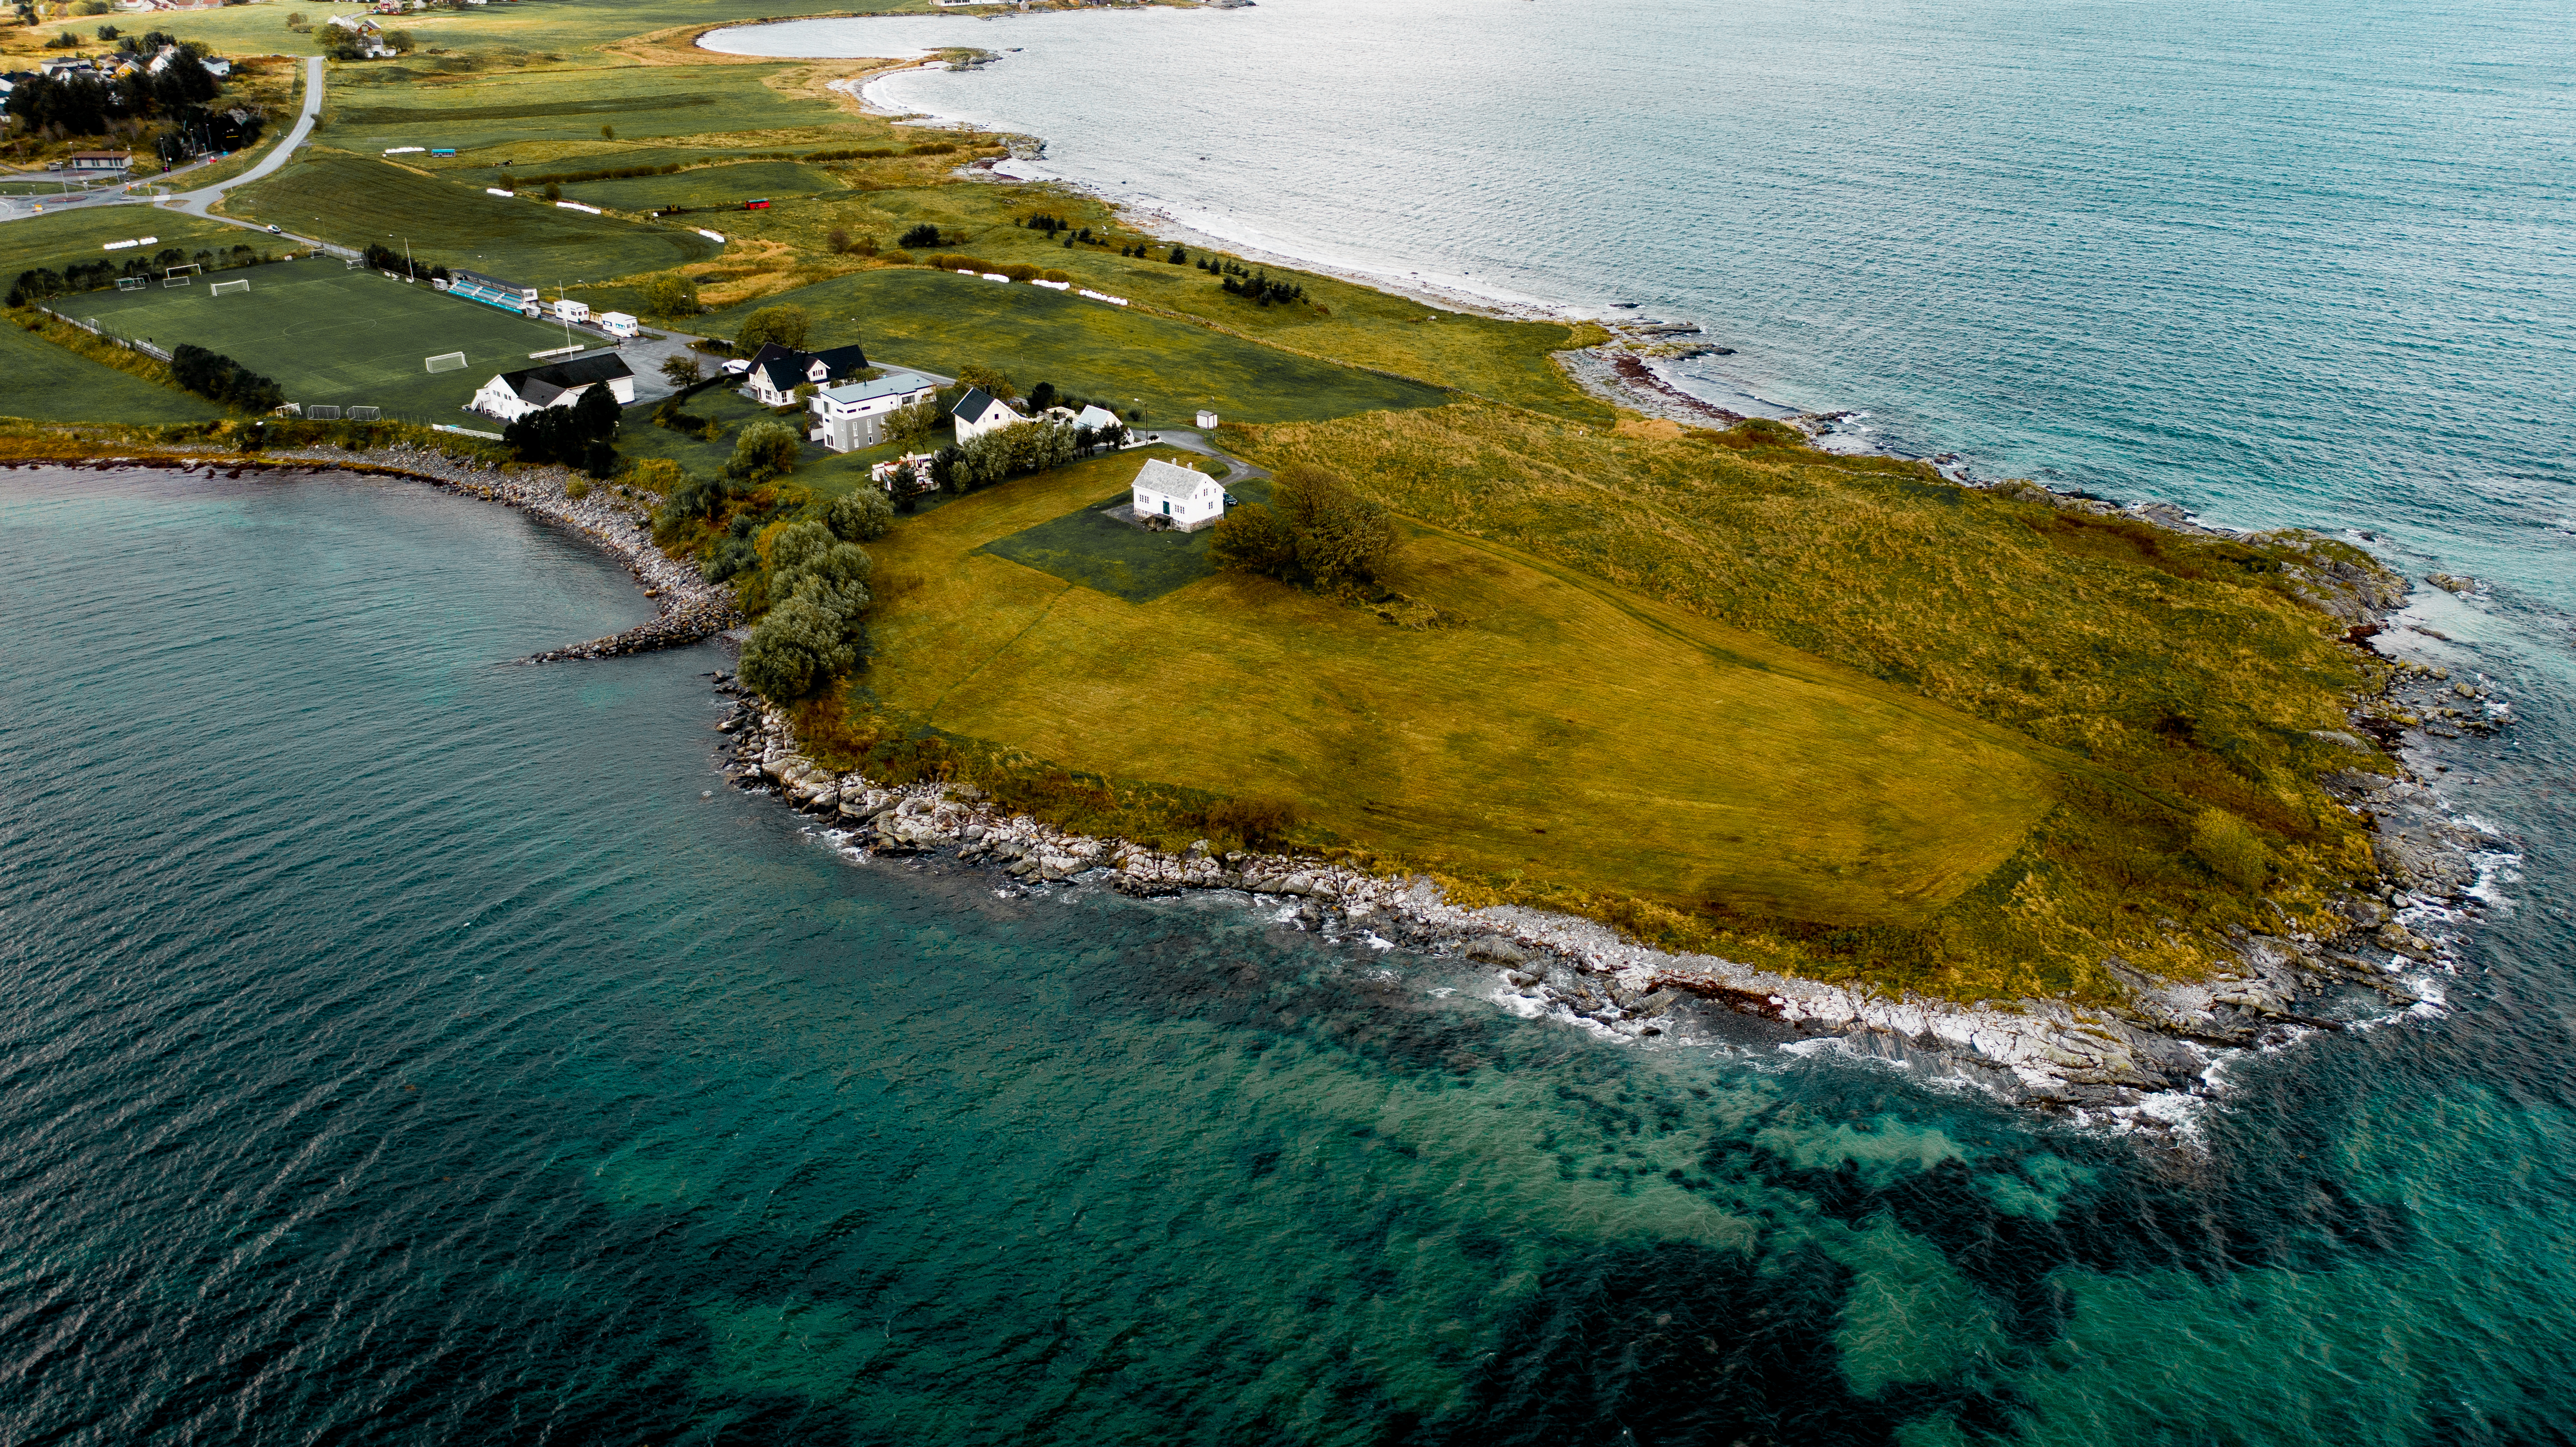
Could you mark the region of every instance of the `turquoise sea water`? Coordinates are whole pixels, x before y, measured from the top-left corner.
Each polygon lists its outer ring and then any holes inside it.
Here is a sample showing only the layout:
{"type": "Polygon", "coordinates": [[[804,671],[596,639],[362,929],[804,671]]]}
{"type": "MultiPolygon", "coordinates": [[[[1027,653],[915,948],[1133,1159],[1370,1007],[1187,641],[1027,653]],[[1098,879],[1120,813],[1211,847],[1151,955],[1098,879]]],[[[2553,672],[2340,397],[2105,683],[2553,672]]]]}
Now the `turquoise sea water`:
{"type": "Polygon", "coordinates": [[[1502,1014],[1455,965],[1308,935],[1222,901],[1140,903],[1077,887],[1007,899],[979,874],[848,862],[712,772],[712,650],[540,669],[502,662],[641,620],[623,572],[508,511],[378,479],[14,469],[0,488],[0,1443],[961,1442],[2528,1444],[2576,1437],[2576,1122],[2569,548],[2569,39],[2543,6],[1575,7],[1487,0],[1433,10],[1267,0],[1251,12],[1014,18],[975,37],[1012,54],[987,71],[904,82],[975,97],[1101,175],[1253,230],[1560,300],[1641,300],[1742,349],[1698,385],[1870,413],[1879,439],[2255,522],[2306,519],[2371,531],[2405,563],[2494,580],[2470,600],[2430,595],[2403,646],[2497,679],[2525,721],[2500,744],[2419,757],[2457,802],[2528,841],[2440,1015],[2237,1060],[2182,1150],[2076,1129],[1731,1025],[1725,1046],[1637,1048],[1502,1014]],[[1095,132],[1054,125],[1084,106],[1124,121],[1095,132]]]}

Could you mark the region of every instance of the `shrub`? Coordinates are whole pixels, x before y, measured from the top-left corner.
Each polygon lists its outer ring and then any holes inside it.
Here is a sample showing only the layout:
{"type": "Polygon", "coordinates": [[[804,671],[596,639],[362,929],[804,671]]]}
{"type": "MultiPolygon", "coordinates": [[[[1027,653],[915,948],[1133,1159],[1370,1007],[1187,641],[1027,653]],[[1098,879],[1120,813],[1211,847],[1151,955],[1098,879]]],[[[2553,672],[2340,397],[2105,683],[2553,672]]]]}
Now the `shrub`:
{"type": "Polygon", "coordinates": [[[1296,535],[1278,515],[1262,504],[1248,504],[1228,510],[1211,529],[1209,557],[1218,567],[1294,581],[1298,578],[1296,535]]]}
{"type": "Polygon", "coordinates": [[[898,245],[907,249],[917,249],[938,246],[944,238],[939,228],[931,223],[920,223],[906,230],[899,238],[898,245]]]}
{"type": "Polygon", "coordinates": [[[549,202],[560,201],[563,195],[560,184],[549,182],[544,186],[543,191],[544,198],[549,202]]]}
{"type": "Polygon", "coordinates": [[[834,500],[826,510],[824,521],[831,533],[844,542],[855,543],[874,541],[891,529],[893,518],[893,505],[882,491],[874,487],[861,487],[834,500]]]}
{"type": "Polygon", "coordinates": [[[576,477],[567,483],[565,490],[567,497],[577,500],[586,497],[592,489],[589,482],[586,478],[576,477]]]}
{"type": "Polygon", "coordinates": [[[763,482],[792,471],[801,451],[802,441],[795,427],[783,421],[762,420],[747,424],[738,435],[735,450],[725,469],[728,476],[751,483],[763,482]]]}
{"type": "Polygon", "coordinates": [[[936,429],[943,414],[935,399],[898,408],[887,416],[884,426],[887,439],[901,446],[908,446],[930,436],[936,429]]]}
{"type": "Polygon", "coordinates": [[[627,480],[630,485],[667,497],[687,482],[685,471],[673,459],[638,459],[631,467],[627,480]]]}
{"type": "Polygon", "coordinates": [[[2191,853],[2221,879],[2249,892],[2261,888],[2269,879],[2269,862],[2263,845],[2240,818],[2215,807],[2203,810],[2194,821],[2191,853]]]}
{"type": "Polygon", "coordinates": [[[831,253],[845,255],[851,253],[855,248],[852,236],[846,228],[834,227],[826,233],[826,246],[831,253]]]}
{"type": "Polygon", "coordinates": [[[766,342],[801,351],[808,339],[811,317],[801,305],[783,304],[759,309],[745,319],[735,338],[737,349],[752,353],[766,342]]]}
{"type": "Polygon", "coordinates": [[[753,629],[739,660],[739,677],[747,685],[773,702],[786,703],[809,697],[857,661],[842,619],[803,596],[792,596],[769,611],[753,629]]]}
{"type": "Polygon", "coordinates": [[[697,358],[681,354],[674,354],[664,359],[660,366],[661,374],[675,385],[684,387],[699,381],[703,374],[703,369],[697,358]]]}
{"type": "Polygon", "coordinates": [[[1214,832],[1233,836],[1247,844],[1259,844],[1275,840],[1294,825],[1296,814],[1294,805],[1285,801],[1265,799],[1225,799],[1212,804],[1205,812],[1206,825],[1214,832]]]}

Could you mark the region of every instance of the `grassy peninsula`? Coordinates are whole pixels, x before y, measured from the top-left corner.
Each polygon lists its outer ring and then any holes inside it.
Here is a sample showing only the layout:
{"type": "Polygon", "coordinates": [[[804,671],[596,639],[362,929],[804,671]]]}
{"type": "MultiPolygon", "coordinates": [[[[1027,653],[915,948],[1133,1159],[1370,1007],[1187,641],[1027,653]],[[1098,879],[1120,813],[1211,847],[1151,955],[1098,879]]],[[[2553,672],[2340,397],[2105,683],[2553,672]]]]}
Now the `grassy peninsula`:
{"type": "MultiPolygon", "coordinates": [[[[1551,355],[1607,339],[1598,326],[1480,318],[1325,276],[1295,275],[1298,299],[1269,306],[1224,289],[1210,258],[1149,236],[1094,197],[980,175],[1005,138],[900,128],[827,87],[882,64],[760,62],[693,49],[702,6],[568,1],[407,17],[411,55],[331,66],[328,108],[308,152],[220,208],[355,247],[400,238],[428,259],[508,274],[676,333],[730,340],[761,310],[795,307],[810,347],[862,343],[877,364],[1007,379],[1105,403],[1148,431],[1214,408],[1224,460],[1166,451],[1257,503],[1269,468],[1320,466],[1392,514],[1402,544],[1372,588],[1333,592],[1217,568],[1202,536],[1140,533],[1103,520],[1148,453],[1116,451],[925,502],[867,541],[865,662],[795,707],[808,747],[878,777],[967,781],[1059,824],[1166,844],[1275,837],[1377,869],[1434,872],[1462,899],[1524,901],[1604,919],[1649,943],[1706,950],[1788,972],[1966,999],[2122,999],[2127,971],[2195,978],[2241,933],[2320,925],[2334,890],[2376,872],[2364,825],[2317,788],[2320,771],[2385,766],[2341,731],[2349,698],[2380,681],[2312,597],[2369,560],[2315,538],[2193,536],[2015,488],[1967,489],[1912,461],[1827,455],[1776,423],[1707,430],[1648,422],[1576,387],[1551,355]],[[954,274],[960,258],[1126,298],[1125,307],[954,274]],[[604,214],[531,204],[545,185],[604,214]]],[[[833,455],[747,401],[707,392],[686,426],[648,404],[624,418],[615,486],[665,499],[660,538],[677,557],[723,559],[753,613],[770,605],[774,544],[859,489],[893,447],[833,455]]],[[[42,421],[207,424],[211,406],[11,326],[0,337],[17,369],[0,412],[42,421]]],[[[191,245],[238,240],[238,228],[130,207],[0,225],[0,260],[15,269],[95,257],[102,240],[148,224],[191,245]]],[[[310,47],[275,3],[166,18],[229,49],[310,47]]],[[[222,340],[245,365],[292,380],[300,333],[228,322],[222,340]]],[[[326,280],[349,334],[396,289],[326,280]]],[[[20,455],[60,455],[61,433],[7,432],[20,455]]],[[[417,363],[415,345],[378,369],[388,390],[417,363]]],[[[481,359],[433,402],[495,371],[481,359]]],[[[461,306],[419,290],[399,307],[461,306]]]]}

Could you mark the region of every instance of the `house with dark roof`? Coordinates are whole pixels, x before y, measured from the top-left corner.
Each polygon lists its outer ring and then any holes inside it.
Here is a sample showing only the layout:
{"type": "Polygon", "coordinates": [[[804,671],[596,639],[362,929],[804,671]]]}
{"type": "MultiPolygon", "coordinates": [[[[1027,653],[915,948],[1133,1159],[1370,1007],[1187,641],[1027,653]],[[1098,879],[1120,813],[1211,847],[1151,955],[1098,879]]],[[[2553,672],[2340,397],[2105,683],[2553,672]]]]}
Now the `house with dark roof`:
{"type": "Polygon", "coordinates": [[[550,407],[571,407],[590,387],[605,386],[621,407],[634,401],[633,373],[623,358],[613,352],[601,352],[495,376],[477,391],[469,409],[508,422],[550,407]]]}
{"type": "Polygon", "coordinates": [[[742,394],[769,407],[792,405],[797,387],[811,383],[819,388],[850,380],[870,368],[862,347],[856,344],[807,353],[768,342],[755,354],[745,375],[742,394]]]}
{"type": "Polygon", "coordinates": [[[1008,405],[979,387],[971,390],[950,410],[956,439],[961,444],[983,434],[1029,420],[1008,405]]]}

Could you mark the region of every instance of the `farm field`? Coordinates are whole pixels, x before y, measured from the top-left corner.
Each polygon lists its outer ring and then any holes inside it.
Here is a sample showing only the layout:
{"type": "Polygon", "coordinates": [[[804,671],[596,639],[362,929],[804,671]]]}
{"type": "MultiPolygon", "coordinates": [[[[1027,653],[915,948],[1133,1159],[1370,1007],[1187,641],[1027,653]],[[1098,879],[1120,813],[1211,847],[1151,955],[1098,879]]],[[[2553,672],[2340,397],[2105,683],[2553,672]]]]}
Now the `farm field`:
{"type": "Polygon", "coordinates": [[[292,402],[376,406],[414,420],[456,422],[458,409],[493,374],[532,365],[528,353],[563,345],[563,331],[493,309],[322,258],[219,274],[214,280],[249,279],[252,290],[213,297],[205,279],[185,288],[90,294],[83,312],[122,334],[146,336],[165,346],[188,342],[224,354],[279,381],[292,402]],[[425,356],[460,350],[469,356],[466,369],[431,375],[424,370],[425,356]]]}
{"type": "Polygon", "coordinates": [[[2054,801],[2050,767],[2009,734],[1836,665],[1495,545],[1413,525],[1393,587],[1460,620],[1453,626],[1414,630],[1268,580],[1217,573],[1137,604],[995,555],[993,545],[1115,492],[1141,465],[1133,453],[1096,459],[957,499],[876,543],[875,659],[861,680],[880,705],[907,720],[1107,776],[1236,796],[1295,799],[1309,824],[1359,846],[1472,877],[1544,877],[1564,887],[1799,920],[1918,924],[2005,861],[2054,801]],[[1147,738],[1190,740],[1189,748],[1140,748],[1147,738]]]}
{"type": "Polygon", "coordinates": [[[104,243],[149,235],[159,238],[147,253],[175,245],[191,252],[201,249],[223,251],[243,243],[264,251],[282,251],[290,245],[279,238],[154,207],[122,205],[33,216],[0,225],[0,287],[23,270],[116,259],[131,253],[104,251],[104,243]]]}
{"type": "Polygon", "coordinates": [[[484,190],[424,176],[375,159],[316,149],[270,177],[229,193],[222,207],[227,214],[299,230],[353,247],[377,241],[399,249],[407,243],[421,261],[472,268],[535,285],[602,279],[667,268],[713,255],[715,245],[685,228],[590,216],[530,200],[490,196],[484,190]]]}
{"type": "Polygon", "coordinates": [[[872,269],[730,308],[697,321],[709,334],[730,336],[758,306],[789,302],[809,310],[815,345],[866,344],[872,358],[879,353],[950,375],[976,362],[1001,369],[1024,392],[1040,381],[1125,409],[1142,406],[1149,425],[1180,425],[1199,407],[1213,407],[1229,419],[1271,421],[1318,419],[1372,410],[1437,406],[1450,399],[1434,388],[1299,356],[1172,319],[1128,310],[1026,284],[1005,284],[917,267],[872,269]]]}
{"type": "Polygon", "coordinates": [[[106,367],[11,325],[0,325],[0,415],[40,421],[75,422],[160,423],[210,420],[229,415],[213,402],[106,367]]]}
{"type": "Polygon", "coordinates": [[[831,103],[786,94],[764,83],[788,64],[576,68],[539,64],[449,78],[434,84],[366,83],[363,71],[335,84],[319,138],[323,143],[367,153],[394,146],[457,147],[461,152],[562,141],[597,140],[605,124],[623,141],[838,125],[851,117],[831,103]]]}
{"type": "MultiPolygon", "coordinates": [[[[694,207],[724,206],[755,198],[783,197],[841,190],[843,184],[833,173],[818,167],[783,161],[749,161],[701,168],[668,175],[569,183],[562,187],[565,198],[619,210],[644,211],[667,205],[694,207]]],[[[706,223],[719,229],[733,222],[729,217],[706,223]]]]}

